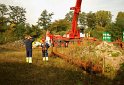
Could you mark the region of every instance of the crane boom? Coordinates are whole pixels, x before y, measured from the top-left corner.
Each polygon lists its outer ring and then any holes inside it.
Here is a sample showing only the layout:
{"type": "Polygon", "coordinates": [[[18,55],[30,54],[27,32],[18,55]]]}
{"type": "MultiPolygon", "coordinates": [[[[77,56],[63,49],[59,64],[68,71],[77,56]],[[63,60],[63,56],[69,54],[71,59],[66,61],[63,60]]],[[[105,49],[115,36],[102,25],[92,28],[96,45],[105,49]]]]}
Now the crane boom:
{"type": "Polygon", "coordinates": [[[77,30],[77,25],[79,13],[81,9],[81,6],[82,0],[77,0],[75,7],[72,7],[69,9],[74,10],[74,13],[72,21],[72,26],[70,34],[69,32],[69,37],[71,38],[80,37],[80,32],[81,31],[77,30]]]}

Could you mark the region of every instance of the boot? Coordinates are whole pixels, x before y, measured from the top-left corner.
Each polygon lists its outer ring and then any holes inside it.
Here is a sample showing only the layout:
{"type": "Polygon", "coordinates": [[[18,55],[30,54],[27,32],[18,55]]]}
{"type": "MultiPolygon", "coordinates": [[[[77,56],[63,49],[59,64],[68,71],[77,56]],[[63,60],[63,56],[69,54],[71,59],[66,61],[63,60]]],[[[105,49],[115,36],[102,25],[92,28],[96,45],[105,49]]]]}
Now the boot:
{"type": "Polygon", "coordinates": [[[48,61],[48,57],[46,57],[46,61],[48,61]]]}
{"type": "Polygon", "coordinates": [[[29,57],[26,57],[26,63],[30,62],[29,61],[29,57]]]}
{"type": "Polygon", "coordinates": [[[32,57],[29,57],[29,63],[32,63],[32,57]]]}
{"type": "Polygon", "coordinates": [[[45,61],[45,57],[43,57],[43,61],[45,61]]]}

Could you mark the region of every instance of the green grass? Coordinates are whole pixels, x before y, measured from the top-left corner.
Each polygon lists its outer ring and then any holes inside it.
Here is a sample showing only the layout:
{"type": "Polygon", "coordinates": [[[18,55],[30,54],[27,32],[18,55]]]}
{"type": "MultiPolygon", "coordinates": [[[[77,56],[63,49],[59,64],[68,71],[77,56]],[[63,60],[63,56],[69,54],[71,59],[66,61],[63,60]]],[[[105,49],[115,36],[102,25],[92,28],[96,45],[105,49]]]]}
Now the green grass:
{"type": "MultiPolygon", "coordinates": [[[[114,85],[113,80],[111,80],[101,75],[98,76],[94,75],[90,75],[86,73],[79,68],[75,66],[71,65],[65,61],[59,58],[55,57],[49,57],[49,61],[47,62],[43,62],[42,60],[41,53],[41,49],[33,49],[33,63],[31,64],[26,63],[25,60],[25,49],[9,49],[1,48],[0,51],[0,85],[114,85]]],[[[115,84],[118,85],[122,85],[120,84],[115,84]]],[[[118,78],[120,79],[118,81],[122,79],[118,78]]],[[[122,83],[121,80],[120,82],[122,83]]]]}
{"type": "Polygon", "coordinates": [[[41,49],[34,49],[33,52],[33,63],[31,64],[26,63],[25,60],[25,51],[24,49],[12,51],[6,49],[6,51],[4,51],[0,52],[0,85],[77,85],[80,81],[81,85],[83,83],[81,78],[82,72],[81,70],[74,66],[69,64],[62,60],[58,58],[49,58],[49,62],[43,62],[42,60],[41,53],[41,49]],[[78,70],[77,72],[77,68],[78,70]]]}

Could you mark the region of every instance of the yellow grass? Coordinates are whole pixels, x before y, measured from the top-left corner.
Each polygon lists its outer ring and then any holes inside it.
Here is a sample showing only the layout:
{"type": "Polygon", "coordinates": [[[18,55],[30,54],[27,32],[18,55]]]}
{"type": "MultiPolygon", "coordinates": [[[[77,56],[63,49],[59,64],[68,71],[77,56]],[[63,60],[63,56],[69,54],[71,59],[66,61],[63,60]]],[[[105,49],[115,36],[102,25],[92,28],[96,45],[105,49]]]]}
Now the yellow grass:
{"type": "MultiPolygon", "coordinates": [[[[99,76],[89,75],[82,71],[82,69],[76,67],[72,65],[71,65],[65,61],[62,60],[62,59],[55,57],[49,57],[49,61],[48,62],[44,62],[42,61],[41,52],[41,48],[37,48],[33,49],[33,63],[31,64],[26,63],[25,60],[25,49],[23,48],[20,49],[20,48],[0,48],[0,85],[114,85],[121,85],[123,77],[118,76],[114,77],[116,78],[112,80],[105,77],[103,75],[99,76]],[[114,81],[117,80],[117,82],[114,81]],[[119,80],[119,84],[118,83],[119,80]]],[[[60,50],[62,49],[63,53],[65,53],[67,50],[69,53],[70,46],[69,48],[60,48],[60,50]]],[[[122,68],[122,72],[118,72],[123,76],[124,74],[123,70],[122,68]]],[[[49,50],[49,54],[50,52],[50,51],[51,47],[49,50]]],[[[73,51],[70,53],[74,53],[73,51]]],[[[123,64],[122,67],[123,69],[123,64]]]]}

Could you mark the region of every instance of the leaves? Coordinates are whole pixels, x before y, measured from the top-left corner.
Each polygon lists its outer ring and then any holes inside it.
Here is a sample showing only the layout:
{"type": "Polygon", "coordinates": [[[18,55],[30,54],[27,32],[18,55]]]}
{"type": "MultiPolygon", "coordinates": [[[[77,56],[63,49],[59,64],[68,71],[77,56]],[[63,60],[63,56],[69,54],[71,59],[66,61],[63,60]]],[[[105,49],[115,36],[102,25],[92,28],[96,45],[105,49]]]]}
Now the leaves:
{"type": "Polygon", "coordinates": [[[87,21],[87,26],[92,29],[94,29],[96,25],[96,18],[95,13],[90,12],[88,13],[87,14],[87,19],[86,17],[87,21]]]}
{"type": "Polygon", "coordinates": [[[51,27],[50,25],[49,30],[53,33],[62,35],[66,33],[64,32],[67,32],[68,28],[69,30],[71,26],[71,23],[68,21],[64,19],[60,19],[62,20],[57,20],[51,24],[51,27]]]}
{"type": "Polygon", "coordinates": [[[65,19],[70,22],[72,21],[73,13],[73,11],[68,11],[70,12],[65,15],[65,19]]]}
{"type": "Polygon", "coordinates": [[[104,11],[100,10],[102,11],[97,11],[96,14],[96,21],[99,26],[104,27],[108,24],[111,23],[112,15],[110,11],[104,11]]]}
{"type": "Polygon", "coordinates": [[[40,16],[40,18],[39,18],[37,23],[39,24],[37,25],[43,29],[47,30],[49,26],[51,23],[51,21],[53,13],[48,13],[47,10],[43,10],[40,16]]]}
{"type": "Polygon", "coordinates": [[[26,20],[25,15],[26,12],[24,8],[17,6],[9,6],[10,10],[9,17],[11,22],[13,22],[17,24],[21,23],[25,23],[26,20]]]}
{"type": "Polygon", "coordinates": [[[8,9],[5,4],[0,4],[0,17],[4,17],[7,13],[8,11],[8,9]]]}

